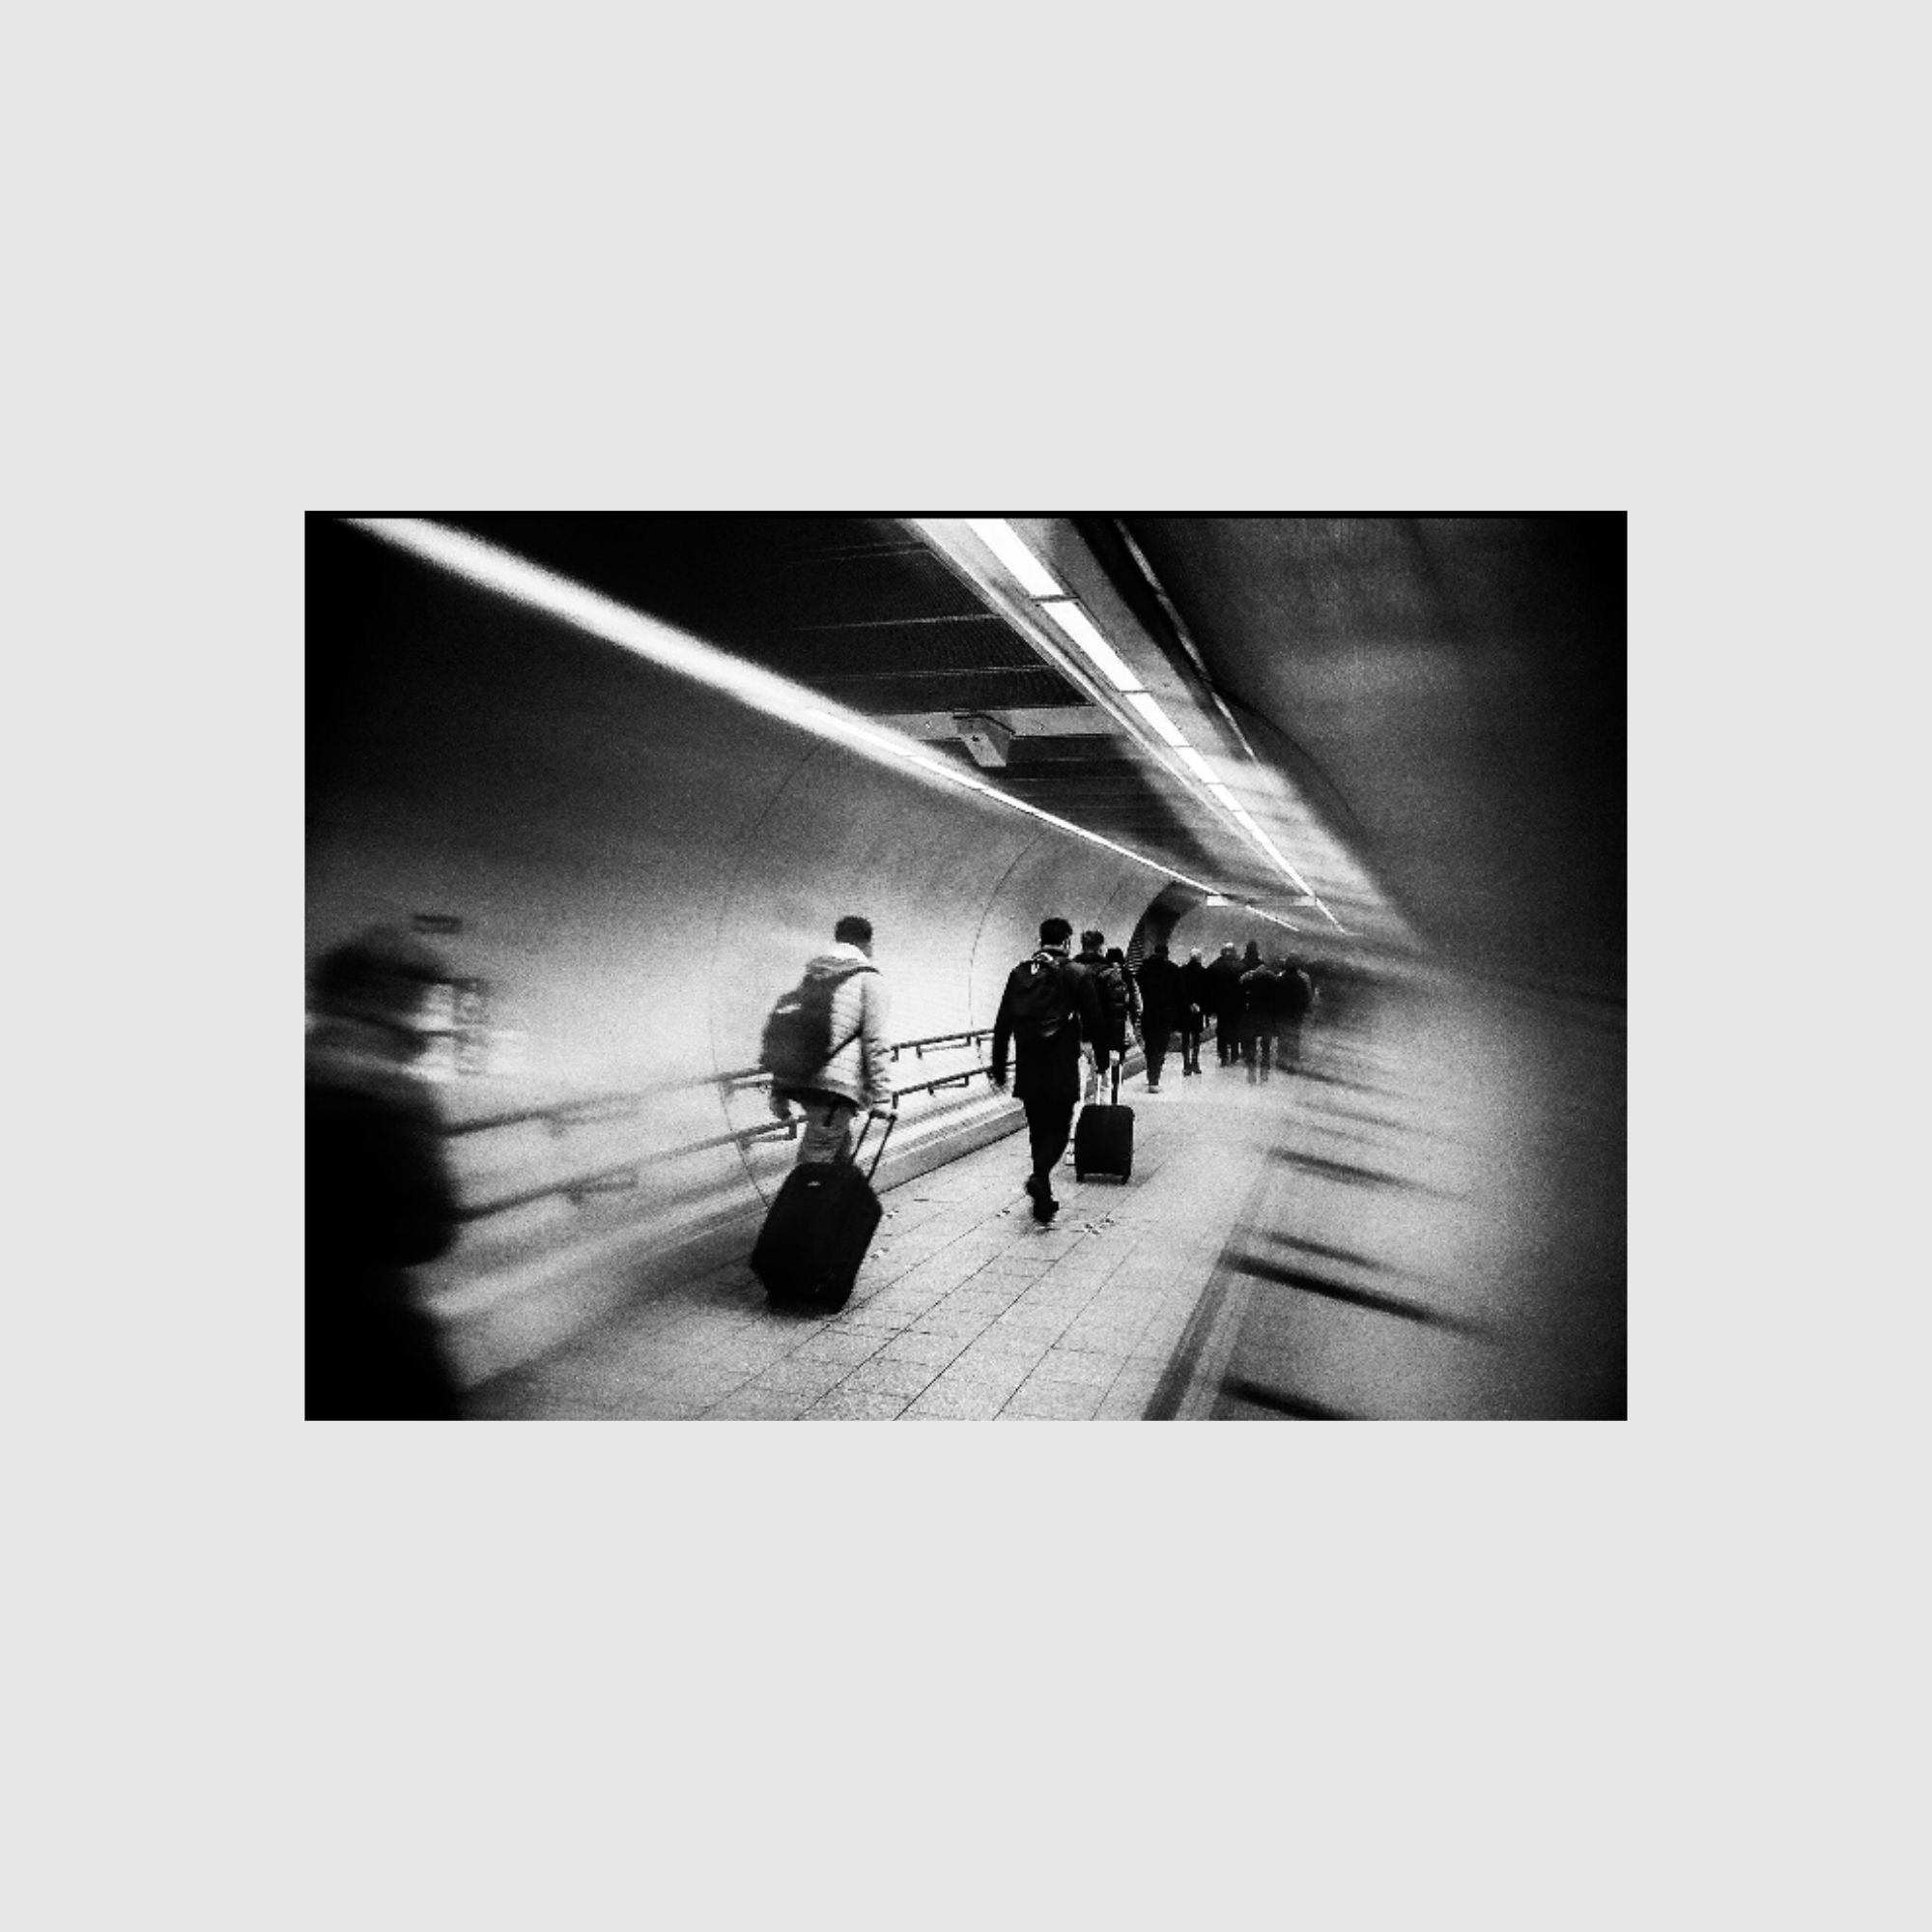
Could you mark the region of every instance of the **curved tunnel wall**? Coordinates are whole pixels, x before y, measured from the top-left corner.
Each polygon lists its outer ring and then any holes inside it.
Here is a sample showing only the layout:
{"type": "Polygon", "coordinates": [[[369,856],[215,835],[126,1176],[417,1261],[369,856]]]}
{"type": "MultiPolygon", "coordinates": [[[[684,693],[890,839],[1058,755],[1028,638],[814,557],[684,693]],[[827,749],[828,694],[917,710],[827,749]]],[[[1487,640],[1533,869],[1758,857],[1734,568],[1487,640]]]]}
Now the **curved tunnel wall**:
{"type": "MultiPolygon", "coordinates": [[[[456,974],[487,982],[491,1021],[518,1046],[514,1069],[444,1082],[443,1110],[454,1123],[581,1093],[642,1090],[633,1115],[558,1134],[540,1122],[453,1140],[465,1193],[491,1199],[611,1161],[639,1161],[639,1186],[585,1217],[557,1197],[472,1226],[445,1278],[474,1276],[494,1261],[556,1253],[587,1229],[648,1231],[656,1245],[759,1209],[795,1156],[789,1142],[704,1146],[765,1118],[761,1094],[729,1090],[722,1077],[753,1064],[765,1012],[849,911],[873,921],[895,1039],[991,1025],[1007,971],[1035,945],[1038,920],[1056,912],[1122,945],[1163,883],[1158,873],[945,781],[858,753],[412,559],[384,564],[384,594],[362,603],[353,639],[311,635],[311,679],[331,686],[329,739],[311,762],[308,958],[368,924],[433,913],[461,920],[460,931],[433,940],[456,974]]],[[[980,1084],[909,1110],[902,1137],[950,1108],[1021,1125],[1019,1109],[980,1084]]],[[[901,1083],[958,1063],[904,1057],[901,1083]]],[[[373,545],[356,532],[324,540],[373,545]]]]}

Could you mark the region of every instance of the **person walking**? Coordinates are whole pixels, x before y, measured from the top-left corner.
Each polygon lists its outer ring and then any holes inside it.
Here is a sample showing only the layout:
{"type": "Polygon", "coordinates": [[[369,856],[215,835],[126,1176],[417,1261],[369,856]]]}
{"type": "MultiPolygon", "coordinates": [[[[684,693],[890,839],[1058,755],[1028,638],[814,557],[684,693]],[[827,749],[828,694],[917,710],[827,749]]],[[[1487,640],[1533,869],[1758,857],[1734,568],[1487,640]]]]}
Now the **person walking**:
{"type": "Polygon", "coordinates": [[[447,1252],[458,1233],[458,1203],[431,1091],[414,1068],[427,1042],[425,1003],[428,989],[452,978],[440,959],[410,934],[383,926],[333,949],[319,961],[314,974],[314,1022],[306,1046],[305,1414],[309,1420],[460,1419],[459,1386],[434,1321],[412,1294],[404,1270],[447,1252]]]}
{"type": "MultiPolygon", "coordinates": [[[[1147,1057],[1148,1093],[1159,1093],[1161,1075],[1174,1028],[1185,1019],[1184,970],[1172,962],[1166,943],[1157,943],[1150,955],[1143,960],[1137,976],[1142,1008],[1142,1036],[1147,1057]]],[[[1186,1036],[1183,1028],[1183,1072],[1189,1070],[1186,1065],[1186,1036]]]]}
{"type": "Polygon", "coordinates": [[[1215,1019],[1218,1065],[1225,1067],[1237,1063],[1241,1003],[1238,980],[1245,969],[1237,957],[1234,941],[1223,943],[1218,956],[1208,969],[1211,997],[1210,1010],[1215,1019]]]}
{"type": "Polygon", "coordinates": [[[1242,973],[1240,983],[1243,1001],[1241,1027],[1241,1052],[1250,1085],[1269,1079],[1275,1040],[1281,984],[1275,970],[1257,957],[1257,962],[1242,973]]]}
{"type": "Polygon", "coordinates": [[[893,1097],[886,984],[872,961],[873,928],[867,919],[854,915],[837,921],[832,949],[809,961],[799,989],[781,1003],[767,1026],[764,1064],[774,1069],[769,1105],[775,1119],[788,1120],[795,1103],[804,1121],[797,1158],[798,1165],[841,1160],[851,1151],[851,1125],[860,1109],[890,1113],[893,1097]]]}
{"type": "Polygon", "coordinates": [[[1279,963],[1276,1004],[1277,1060],[1285,1073],[1297,1073],[1301,1065],[1303,1024],[1315,1001],[1309,974],[1294,960],[1285,957],[1279,963]]]}
{"type": "Polygon", "coordinates": [[[1144,1037],[1144,1009],[1136,976],[1128,966],[1125,953],[1120,947],[1107,948],[1105,956],[1108,965],[1118,971],[1124,989],[1127,1006],[1127,1025],[1122,1043],[1130,1045],[1134,1039],[1144,1037]]]}
{"type": "Polygon", "coordinates": [[[1037,1222],[1049,1223],[1061,1206],[1052,1193],[1052,1174],[1071,1137],[1074,1111],[1080,1100],[1083,1038],[1093,1043],[1101,1071],[1108,1064],[1107,1033],[1094,985],[1086,969],[1068,958],[1071,923],[1055,916],[1040,922],[1038,949],[1010,972],[996,1014],[989,1072],[995,1090],[1007,1089],[1009,1050],[1018,1053],[1012,1094],[1023,1105],[1028,1124],[1032,1168],[1025,1184],[1037,1222]]]}
{"type": "Polygon", "coordinates": [[[1083,1098],[1090,1102],[1099,1099],[1099,1074],[1109,1065],[1109,1056],[1124,1061],[1132,990],[1122,958],[1118,966],[1104,950],[1104,935],[1095,928],[1081,932],[1082,949],[1073,961],[1085,971],[1093,984],[1099,1007],[1107,1054],[1095,1054],[1090,1041],[1083,1098]]]}
{"type": "Polygon", "coordinates": [[[1180,1005],[1179,1012],[1184,1076],[1201,1074],[1200,1046],[1208,1015],[1211,1010],[1212,990],[1208,968],[1204,962],[1202,949],[1191,949],[1187,962],[1179,969],[1180,983],[1180,1005]]]}

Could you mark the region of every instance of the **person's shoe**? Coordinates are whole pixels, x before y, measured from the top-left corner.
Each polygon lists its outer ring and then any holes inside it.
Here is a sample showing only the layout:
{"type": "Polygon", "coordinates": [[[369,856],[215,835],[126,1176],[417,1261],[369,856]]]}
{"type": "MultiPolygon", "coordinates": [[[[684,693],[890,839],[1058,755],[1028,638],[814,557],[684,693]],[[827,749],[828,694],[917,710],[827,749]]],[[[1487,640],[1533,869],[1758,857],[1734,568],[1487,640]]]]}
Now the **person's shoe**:
{"type": "Polygon", "coordinates": [[[1159,1093],[1159,1084],[1157,1080],[1152,1080],[1149,1083],[1147,1091],[1151,1094],[1159,1093]]]}
{"type": "Polygon", "coordinates": [[[1033,1214],[1036,1221],[1044,1224],[1049,1223],[1058,1212],[1061,1205],[1058,1201],[1049,1195],[1043,1197],[1036,1193],[1034,1198],[1033,1214]]]}

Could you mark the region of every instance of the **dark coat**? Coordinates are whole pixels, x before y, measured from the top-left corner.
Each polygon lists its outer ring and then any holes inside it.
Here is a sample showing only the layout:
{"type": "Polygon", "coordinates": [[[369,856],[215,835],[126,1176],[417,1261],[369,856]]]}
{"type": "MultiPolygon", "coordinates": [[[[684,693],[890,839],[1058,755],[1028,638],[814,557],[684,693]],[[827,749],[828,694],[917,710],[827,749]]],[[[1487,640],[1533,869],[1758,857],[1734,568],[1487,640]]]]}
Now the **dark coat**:
{"type": "Polygon", "coordinates": [[[445,1363],[434,1324],[412,1298],[403,1269],[443,1254],[455,1237],[457,1203],[433,1108],[417,1083],[358,1068],[311,1065],[306,1098],[306,1411],[310,1419],[455,1418],[461,1414],[456,1384],[445,1363]]]}
{"type": "Polygon", "coordinates": [[[1134,1003],[1124,967],[1108,961],[1103,953],[1084,952],[1075,956],[1073,963],[1086,973],[1094,989],[1107,1046],[1113,1054],[1123,1057],[1126,1050],[1128,1021],[1134,1003]]]}
{"type": "Polygon", "coordinates": [[[1137,976],[1144,1005],[1145,1023],[1151,1031],[1168,1031],[1178,1023],[1187,1002],[1184,970],[1169,958],[1150,954],[1141,964],[1137,976]]]}
{"type": "Polygon", "coordinates": [[[1078,1103],[1084,1078],[1083,1040],[1095,1044],[1098,1065],[1104,1069],[1110,1060],[1103,1020],[1094,984],[1086,971],[1059,954],[1041,950],[1015,967],[1009,975],[996,1018],[990,1069],[996,1085],[1006,1078],[1009,1046],[1017,1048],[1017,1065],[1011,1092],[1021,1101],[1064,1098],[1069,1107],[1078,1103]],[[1049,962],[1062,974],[1073,1013],[1051,1037],[1041,1040],[1016,1034],[1013,1013],[1015,990],[1035,962],[1049,962]]]}
{"type": "Polygon", "coordinates": [[[1212,985],[1206,963],[1191,958],[1179,968],[1184,1006],[1199,1009],[1199,1013],[1191,1016],[1184,1015],[1197,1030],[1212,1010],[1212,985]]]}
{"type": "Polygon", "coordinates": [[[1206,969],[1211,996],[1211,1004],[1204,1001],[1204,1006],[1225,1023],[1231,1023],[1238,1017],[1242,1008],[1240,981],[1244,967],[1238,958],[1222,953],[1206,969]]]}

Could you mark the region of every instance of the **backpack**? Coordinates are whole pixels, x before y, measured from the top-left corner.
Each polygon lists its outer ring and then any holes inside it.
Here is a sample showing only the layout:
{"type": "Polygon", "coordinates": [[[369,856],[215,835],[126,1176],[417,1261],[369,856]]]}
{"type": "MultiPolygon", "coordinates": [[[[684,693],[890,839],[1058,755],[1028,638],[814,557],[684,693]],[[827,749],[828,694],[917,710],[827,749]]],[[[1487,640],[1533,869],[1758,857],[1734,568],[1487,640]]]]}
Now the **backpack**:
{"type": "Polygon", "coordinates": [[[832,1041],[832,1007],[837,988],[858,974],[877,972],[876,966],[856,965],[838,974],[807,975],[800,985],[781,998],[768,1016],[762,1036],[758,1065],[780,1085],[798,1085],[808,1081],[859,1034],[859,1028],[835,1046],[832,1041]]]}
{"type": "Polygon", "coordinates": [[[1092,969],[1095,980],[1097,996],[1110,1037],[1118,1037],[1124,1024],[1130,1007],[1122,971],[1118,965],[1110,962],[1105,965],[1092,969]]]}
{"type": "Polygon", "coordinates": [[[1009,1001],[1015,1036],[1032,1042],[1053,1037],[1073,1014],[1073,1002],[1068,988],[1066,964],[1050,955],[1036,954],[1014,968],[1009,981],[1009,1001]]]}

